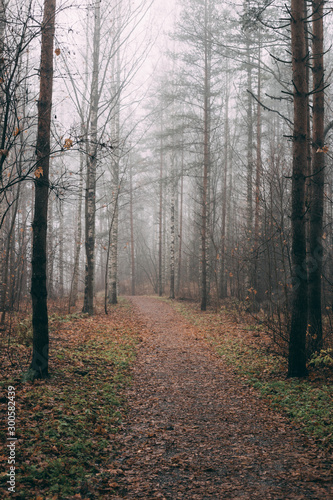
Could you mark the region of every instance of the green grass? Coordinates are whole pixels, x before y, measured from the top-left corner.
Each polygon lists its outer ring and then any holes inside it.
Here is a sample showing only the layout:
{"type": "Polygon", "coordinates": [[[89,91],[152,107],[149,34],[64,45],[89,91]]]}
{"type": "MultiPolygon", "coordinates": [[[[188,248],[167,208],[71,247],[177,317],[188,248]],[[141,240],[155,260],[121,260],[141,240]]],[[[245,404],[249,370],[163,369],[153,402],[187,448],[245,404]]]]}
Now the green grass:
{"type": "MultiPolygon", "coordinates": [[[[114,440],[125,411],[124,389],[131,381],[130,368],[135,358],[137,344],[139,337],[139,328],[131,318],[131,310],[128,305],[122,301],[119,305],[112,308],[112,317],[98,316],[93,318],[67,317],[62,318],[61,330],[56,333],[62,336],[56,347],[51,345],[51,379],[44,381],[37,381],[33,384],[18,384],[17,377],[15,386],[19,411],[17,426],[17,436],[19,440],[16,452],[17,469],[16,480],[16,494],[10,496],[14,498],[56,498],[61,499],[70,498],[75,495],[83,488],[92,494],[94,498],[104,498],[100,470],[107,467],[118,455],[114,440]]],[[[7,467],[4,462],[0,476],[0,489],[6,490],[7,467]]],[[[103,481],[109,479],[103,474],[103,481]]],[[[6,432],[1,439],[6,440],[6,432]]]]}

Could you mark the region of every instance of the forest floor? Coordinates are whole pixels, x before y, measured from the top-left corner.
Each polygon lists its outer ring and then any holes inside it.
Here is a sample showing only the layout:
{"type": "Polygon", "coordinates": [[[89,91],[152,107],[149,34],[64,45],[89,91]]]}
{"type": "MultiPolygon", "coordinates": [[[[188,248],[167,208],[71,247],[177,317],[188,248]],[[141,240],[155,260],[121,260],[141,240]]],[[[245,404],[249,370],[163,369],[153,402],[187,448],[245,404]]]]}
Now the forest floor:
{"type": "Polygon", "coordinates": [[[202,313],[195,304],[144,297],[131,297],[112,307],[109,316],[100,313],[91,318],[78,313],[69,315],[52,314],[50,320],[51,334],[50,379],[33,383],[21,383],[20,373],[29,359],[31,335],[27,322],[22,321],[9,339],[4,335],[0,338],[2,379],[0,440],[4,445],[0,458],[0,496],[25,500],[110,499],[215,500],[234,499],[333,499],[332,379],[311,373],[308,381],[289,381],[285,379],[285,361],[268,351],[269,339],[256,325],[240,322],[226,311],[202,313]],[[10,495],[7,490],[8,470],[6,444],[6,389],[9,384],[15,387],[17,416],[16,493],[10,495]]]}
{"type": "Polygon", "coordinates": [[[255,391],[239,379],[207,342],[199,328],[179,315],[169,304],[153,298],[137,297],[131,299],[142,322],[146,326],[135,367],[132,387],[127,393],[129,412],[124,423],[124,427],[118,438],[122,446],[122,452],[117,461],[114,474],[120,493],[109,498],[152,499],[267,499],[333,499],[333,479],[330,458],[319,450],[313,441],[292,427],[288,419],[270,408],[256,396],[255,391]]]}

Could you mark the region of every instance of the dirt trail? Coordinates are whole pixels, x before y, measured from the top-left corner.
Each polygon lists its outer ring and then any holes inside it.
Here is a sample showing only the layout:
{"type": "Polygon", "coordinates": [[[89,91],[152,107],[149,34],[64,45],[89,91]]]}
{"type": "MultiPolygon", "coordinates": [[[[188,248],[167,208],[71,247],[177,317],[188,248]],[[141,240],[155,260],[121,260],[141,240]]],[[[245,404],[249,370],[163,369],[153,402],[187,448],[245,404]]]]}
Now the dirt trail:
{"type": "Polygon", "coordinates": [[[197,339],[195,329],[174,312],[168,304],[146,297],[133,297],[132,301],[142,322],[148,327],[149,335],[145,334],[134,372],[133,385],[128,392],[129,412],[122,433],[118,436],[123,450],[118,461],[119,469],[115,471],[119,494],[110,498],[151,499],[222,499],[333,499],[333,483],[329,476],[329,464],[322,458],[318,458],[318,450],[289,426],[284,418],[271,411],[244,386],[236,380],[222,362],[203,341],[197,339]]]}

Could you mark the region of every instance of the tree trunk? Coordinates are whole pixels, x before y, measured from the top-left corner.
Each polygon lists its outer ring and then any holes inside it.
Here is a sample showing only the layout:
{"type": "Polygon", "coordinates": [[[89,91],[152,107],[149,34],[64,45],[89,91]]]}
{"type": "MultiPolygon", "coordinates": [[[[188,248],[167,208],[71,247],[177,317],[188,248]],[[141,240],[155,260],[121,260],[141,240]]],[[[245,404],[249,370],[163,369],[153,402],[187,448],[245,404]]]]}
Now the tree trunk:
{"type": "Polygon", "coordinates": [[[13,237],[14,233],[20,195],[20,190],[21,184],[19,184],[18,187],[14,209],[10,226],[9,231],[7,235],[7,241],[4,258],[4,267],[3,286],[1,298],[0,309],[2,312],[1,320],[1,324],[4,324],[5,320],[6,311],[8,306],[9,300],[9,293],[11,277],[12,273],[11,272],[9,260],[10,260],[10,253],[13,249],[14,244],[15,236],[13,237]]]}
{"type": "MultiPolygon", "coordinates": [[[[6,243],[4,226],[5,208],[5,202],[2,193],[0,196],[0,278],[2,283],[4,282],[5,262],[5,251],[6,243]]],[[[0,0],[0,78],[2,82],[4,79],[5,62],[4,57],[4,49],[5,29],[6,23],[5,19],[6,13],[6,5],[4,0],[0,0]]],[[[2,139],[4,135],[4,120],[6,100],[5,92],[0,87],[0,139],[2,144],[3,140],[2,139]]],[[[0,288],[0,301],[3,303],[5,291],[3,285],[0,288]]],[[[3,175],[1,166],[0,171],[0,183],[2,186],[2,179],[3,175]]]]}
{"type": "Polygon", "coordinates": [[[211,56],[211,43],[210,20],[210,0],[205,0],[205,9],[204,20],[205,24],[204,57],[204,141],[204,155],[202,195],[201,230],[201,310],[205,311],[207,307],[208,297],[207,281],[208,271],[207,253],[208,233],[208,222],[209,180],[210,158],[210,90],[211,56]]]}
{"type": "Polygon", "coordinates": [[[161,120],[161,128],[160,151],[160,169],[159,192],[159,265],[158,284],[159,296],[163,296],[163,261],[162,257],[163,243],[162,231],[163,225],[163,150],[162,131],[163,117],[161,120]]]}
{"type": "Polygon", "coordinates": [[[113,221],[111,237],[110,260],[110,273],[109,282],[110,284],[109,299],[110,304],[117,304],[118,270],[118,236],[119,214],[119,199],[118,201],[120,187],[119,184],[119,168],[121,151],[120,148],[120,51],[118,47],[117,52],[112,61],[112,71],[111,94],[114,100],[114,112],[111,121],[111,139],[113,146],[113,156],[111,168],[112,182],[112,213],[113,221]]]}
{"type": "Polygon", "coordinates": [[[59,281],[58,298],[60,297],[62,299],[64,295],[64,219],[63,208],[62,203],[59,203],[59,281]]]}
{"type": "Polygon", "coordinates": [[[307,375],[306,360],[307,302],[306,238],[305,201],[305,187],[307,168],[307,121],[308,117],[307,98],[306,66],[308,62],[305,40],[303,10],[303,0],[291,0],[291,33],[292,65],[294,97],[293,161],[292,184],[292,213],[291,217],[292,227],[292,314],[289,347],[288,377],[302,377],[307,375]]]}
{"type": "Polygon", "coordinates": [[[83,164],[84,160],[81,152],[80,159],[79,184],[78,203],[77,214],[76,218],[77,224],[77,228],[75,240],[74,255],[74,266],[72,278],[71,285],[69,300],[69,313],[71,307],[76,305],[76,303],[78,296],[78,290],[80,267],[81,239],[82,239],[82,204],[83,182],[83,164]]]}
{"type": "Polygon", "coordinates": [[[171,185],[170,208],[170,299],[175,299],[175,201],[176,181],[175,179],[176,175],[176,169],[174,163],[176,161],[172,153],[172,164],[173,162],[172,168],[171,181],[170,179],[171,185]]]}
{"type": "Polygon", "coordinates": [[[38,103],[38,123],[36,152],[38,161],[35,176],[35,193],[34,216],[32,225],[33,229],[32,270],[31,288],[32,304],[33,348],[32,361],[30,366],[31,378],[44,378],[48,376],[49,339],[48,326],[46,274],[47,257],[46,253],[48,200],[49,188],[49,171],[50,137],[53,78],[53,54],[56,4],[55,0],[44,0],[44,15],[42,29],[40,78],[40,93],[38,103]]]}
{"type": "Polygon", "coordinates": [[[55,297],[54,284],[54,254],[53,221],[53,205],[54,203],[52,197],[52,192],[49,196],[48,207],[48,227],[47,250],[47,255],[48,265],[47,263],[48,273],[47,277],[48,295],[49,299],[53,299],[55,297]]]}
{"type": "Polygon", "coordinates": [[[260,103],[261,99],[261,37],[260,26],[258,35],[259,39],[258,70],[258,86],[257,97],[258,101],[257,106],[257,147],[256,164],[255,187],[255,213],[254,236],[254,277],[253,284],[255,296],[255,300],[260,302],[263,298],[260,288],[261,288],[261,281],[259,275],[259,236],[260,228],[259,230],[260,200],[260,183],[262,163],[261,152],[261,107],[260,103]]]}
{"type": "Polygon", "coordinates": [[[253,120],[252,97],[251,95],[252,91],[252,77],[251,54],[251,46],[249,36],[251,35],[247,34],[246,44],[247,60],[247,84],[248,90],[247,117],[247,209],[246,226],[248,262],[246,281],[246,289],[250,288],[253,284],[253,268],[252,264],[253,246],[252,248],[253,240],[253,162],[253,120]]]}
{"type": "Polygon", "coordinates": [[[131,295],[134,296],[136,292],[135,291],[135,258],[134,235],[133,212],[133,186],[132,165],[130,168],[130,221],[131,243],[131,295]]]}
{"type": "Polygon", "coordinates": [[[313,150],[312,173],[310,189],[311,194],[310,211],[310,257],[308,265],[309,281],[309,330],[311,342],[310,350],[313,352],[319,351],[322,347],[322,285],[321,280],[323,256],[323,218],[324,196],[325,164],[325,153],[323,152],[324,142],[324,63],[323,56],[324,52],[323,33],[323,0],[314,0],[312,3],[313,41],[312,45],[313,69],[313,150]]]}
{"type": "Polygon", "coordinates": [[[183,230],[183,209],[184,187],[184,145],[182,139],[181,166],[181,174],[180,197],[180,202],[179,225],[179,236],[178,259],[178,266],[177,281],[176,292],[178,296],[180,291],[182,280],[182,252],[183,230]]]}
{"type": "Polygon", "coordinates": [[[226,83],[225,106],[224,142],[224,156],[222,198],[222,213],[221,236],[221,257],[220,280],[220,287],[219,294],[220,298],[225,298],[227,294],[226,260],[226,230],[227,208],[227,191],[228,169],[228,157],[229,135],[229,84],[228,73],[226,73],[226,83]]]}
{"type": "Polygon", "coordinates": [[[94,36],[93,59],[93,69],[91,93],[91,112],[90,135],[89,155],[87,159],[87,175],[86,186],[85,209],[85,238],[86,260],[85,285],[85,292],[83,312],[94,315],[94,293],[95,261],[95,234],[96,200],[96,178],[97,156],[97,144],[98,136],[97,132],[99,100],[99,90],[98,86],[99,78],[99,58],[100,36],[100,3],[98,0],[95,5],[95,21],[94,36]]]}

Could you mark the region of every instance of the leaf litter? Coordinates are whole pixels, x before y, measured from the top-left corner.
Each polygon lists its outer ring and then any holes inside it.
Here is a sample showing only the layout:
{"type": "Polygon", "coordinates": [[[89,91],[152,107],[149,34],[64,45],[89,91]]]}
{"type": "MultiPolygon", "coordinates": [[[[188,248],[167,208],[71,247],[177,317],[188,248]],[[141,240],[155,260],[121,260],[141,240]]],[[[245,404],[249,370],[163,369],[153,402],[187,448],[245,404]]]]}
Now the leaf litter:
{"type": "MultiPolygon", "coordinates": [[[[315,442],[295,429],[287,418],[257,397],[256,391],[234,375],[233,371],[215,351],[199,326],[181,316],[165,302],[147,297],[133,297],[131,308],[126,301],[111,309],[111,316],[98,315],[92,318],[73,315],[54,323],[51,335],[51,379],[30,384],[21,384],[17,375],[27,355],[27,347],[17,343],[9,359],[3,355],[3,389],[9,382],[16,387],[18,423],[17,486],[14,498],[53,499],[194,499],[333,499],[332,458],[318,448],[315,442]]],[[[5,472],[7,466],[5,453],[0,453],[1,470],[5,472]]],[[[6,497],[4,482],[7,477],[2,471],[0,486],[6,497]]],[[[7,437],[3,428],[0,436],[3,443],[7,437]]],[[[1,416],[1,426],[4,421],[4,412],[1,416]]]]}
{"type": "Polygon", "coordinates": [[[332,462],[316,445],[313,441],[295,429],[286,417],[273,410],[259,398],[254,390],[236,377],[233,372],[214,351],[197,327],[183,318],[168,304],[157,299],[145,297],[134,297],[130,299],[135,306],[139,320],[146,325],[133,372],[133,385],[127,390],[128,412],[121,431],[117,437],[122,450],[116,462],[115,485],[116,493],[109,498],[150,499],[306,499],[333,499],[332,462]]]}

